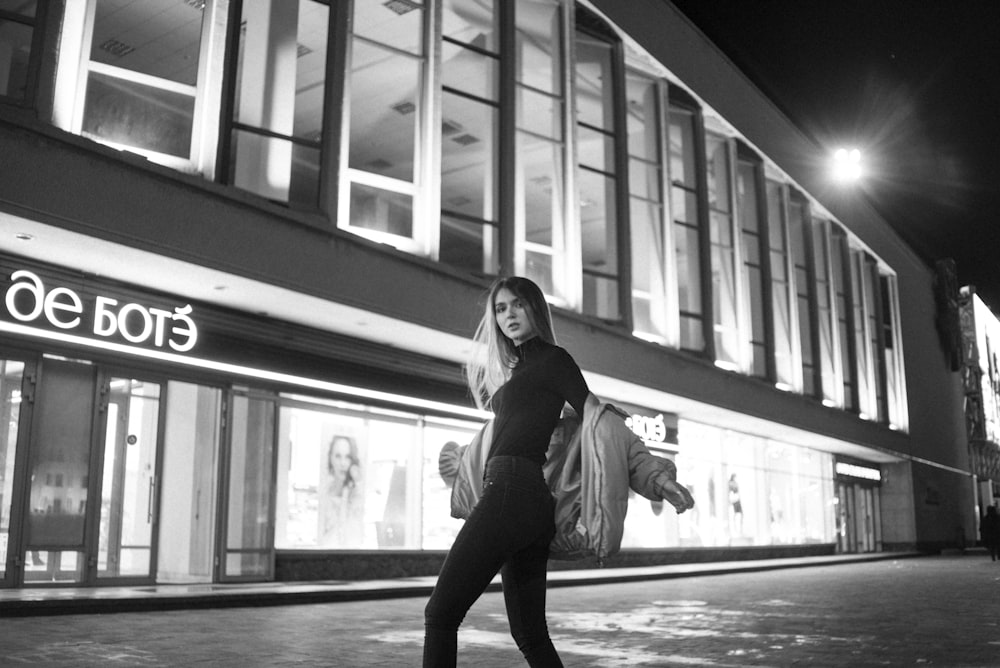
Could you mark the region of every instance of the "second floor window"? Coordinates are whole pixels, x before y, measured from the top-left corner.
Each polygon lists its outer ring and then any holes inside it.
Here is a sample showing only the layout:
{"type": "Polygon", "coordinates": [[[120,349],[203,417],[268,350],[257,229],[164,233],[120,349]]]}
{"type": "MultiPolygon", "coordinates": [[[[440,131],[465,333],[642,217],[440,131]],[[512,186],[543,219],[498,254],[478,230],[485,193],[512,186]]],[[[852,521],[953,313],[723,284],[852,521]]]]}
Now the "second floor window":
{"type": "Polygon", "coordinates": [[[235,79],[235,90],[228,159],[229,183],[272,200],[315,209],[319,202],[321,153],[324,125],[329,8],[324,4],[310,0],[284,0],[268,2],[243,2],[240,26],[240,42],[235,79]]]}
{"type": "Polygon", "coordinates": [[[37,2],[33,0],[10,1],[0,2],[0,99],[6,99],[16,102],[25,102],[27,97],[32,63],[32,48],[36,20],[37,2]]]}

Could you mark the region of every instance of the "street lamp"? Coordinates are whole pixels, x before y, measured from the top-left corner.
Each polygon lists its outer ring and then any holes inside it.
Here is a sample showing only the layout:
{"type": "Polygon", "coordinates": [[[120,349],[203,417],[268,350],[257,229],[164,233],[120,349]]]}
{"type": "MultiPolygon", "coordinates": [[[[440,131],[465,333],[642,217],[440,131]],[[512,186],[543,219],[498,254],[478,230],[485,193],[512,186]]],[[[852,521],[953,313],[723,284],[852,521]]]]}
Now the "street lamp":
{"type": "Polygon", "coordinates": [[[858,180],[862,176],[861,155],[859,149],[848,149],[842,148],[835,151],[833,158],[833,174],[836,180],[843,182],[853,182],[858,180]]]}

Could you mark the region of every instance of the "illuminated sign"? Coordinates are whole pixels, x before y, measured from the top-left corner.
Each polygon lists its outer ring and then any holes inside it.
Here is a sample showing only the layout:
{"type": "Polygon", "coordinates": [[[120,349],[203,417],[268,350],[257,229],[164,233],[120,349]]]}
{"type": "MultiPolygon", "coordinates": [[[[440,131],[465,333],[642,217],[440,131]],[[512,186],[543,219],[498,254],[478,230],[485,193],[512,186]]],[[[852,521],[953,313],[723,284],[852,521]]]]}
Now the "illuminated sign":
{"type": "Polygon", "coordinates": [[[835,470],[837,474],[851,477],[864,479],[878,482],[881,481],[881,474],[879,469],[877,469],[841,462],[835,463],[835,470]]]}
{"type": "Polygon", "coordinates": [[[659,414],[654,417],[649,417],[637,414],[633,414],[625,420],[626,425],[637,435],[645,441],[656,444],[663,444],[667,442],[667,427],[665,423],[663,414],[659,414]]]}
{"type": "Polygon", "coordinates": [[[84,300],[75,290],[60,286],[47,289],[39,275],[26,270],[16,270],[11,275],[11,284],[6,290],[4,301],[8,315],[20,323],[49,326],[63,332],[84,333],[105,339],[121,338],[132,344],[147,345],[159,349],[168,348],[177,352],[188,352],[194,348],[198,339],[197,325],[190,316],[193,310],[191,306],[175,307],[171,310],[135,303],[120,304],[119,300],[98,294],[93,300],[84,300]]]}

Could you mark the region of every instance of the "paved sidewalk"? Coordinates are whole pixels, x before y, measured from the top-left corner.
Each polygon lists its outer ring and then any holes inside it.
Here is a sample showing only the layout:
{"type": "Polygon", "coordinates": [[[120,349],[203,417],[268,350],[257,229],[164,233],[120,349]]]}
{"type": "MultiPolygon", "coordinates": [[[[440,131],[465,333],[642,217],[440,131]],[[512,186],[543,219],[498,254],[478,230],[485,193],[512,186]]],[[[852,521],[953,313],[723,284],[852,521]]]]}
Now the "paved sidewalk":
{"type": "MultiPolygon", "coordinates": [[[[983,667],[1000,665],[1000,564],[979,553],[901,559],[897,558],[715,574],[694,573],[674,578],[554,587],[549,593],[548,616],[551,634],[567,668],[639,668],[777,666],[914,666],[983,667]]],[[[419,666],[422,646],[422,612],[426,598],[415,597],[294,605],[49,616],[10,617],[0,622],[0,665],[95,668],[123,666],[233,668],[324,666],[358,668],[419,666]]],[[[501,594],[487,593],[472,608],[459,634],[459,667],[504,668],[524,665],[508,633],[501,594]]]]}
{"type": "MultiPolygon", "coordinates": [[[[377,580],[175,585],[94,588],[90,587],[30,588],[0,591],[0,617],[160,610],[198,608],[215,608],[372,600],[389,598],[428,597],[434,586],[437,576],[377,580]]],[[[690,563],[634,568],[610,568],[549,571],[549,588],[670,579],[698,575],[742,573],[823,565],[845,564],[922,556],[917,552],[900,553],[875,553],[777,559],[690,563]]],[[[500,591],[499,576],[487,591],[500,591]]]]}

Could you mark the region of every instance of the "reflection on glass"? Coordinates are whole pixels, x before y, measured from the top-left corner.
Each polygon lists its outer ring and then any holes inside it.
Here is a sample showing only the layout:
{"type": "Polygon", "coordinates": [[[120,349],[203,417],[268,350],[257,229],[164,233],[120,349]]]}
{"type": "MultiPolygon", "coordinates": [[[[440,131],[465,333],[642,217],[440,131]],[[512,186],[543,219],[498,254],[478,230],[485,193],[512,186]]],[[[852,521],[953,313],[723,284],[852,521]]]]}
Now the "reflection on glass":
{"type": "Polygon", "coordinates": [[[497,24],[494,0],[443,0],[442,23],[442,34],[446,37],[459,42],[473,45],[494,54],[497,50],[497,24]]]}
{"type": "Polygon", "coordinates": [[[606,320],[615,320],[620,318],[620,311],[618,307],[618,280],[587,273],[583,273],[583,280],[584,312],[606,320]]]}
{"type": "Polygon", "coordinates": [[[537,284],[543,292],[548,295],[554,294],[553,268],[553,261],[551,255],[532,251],[526,252],[526,276],[537,284]]]}
{"type": "Polygon", "coordinates": [[[563,133],[562,104],[561,98],[535,92],[523,87],[519,87],[517,92],[519,101],[518,120],[518,127],[529,132],[558,141],[562,141],[563,133]]]}
{"type": "Polygon", "coordinates": [[[440,262],[475,273],[494,274],[498,273],[499,231],[495,225],[475,223],[442,215],[440,246],[440,262]]]}
{"type": "Polygon", "coordinates": [[[873,375],[873,369],[871,365],[872,356],[865,330],[866,312],[863,283],[864,279],[864,252],[857,250],[850,250],[850,267],[851,301],[853,313],[854,330],[853,332],[856,361],[856,374],[858,386],[859,409],[862,414],[869,417],[875,414],[874,405],[874,394],[871,387],[871,379],[873,375]]]}
{"type": "Polygon", "coordinates": [[[577,32],[575,41],[576,55],[575,69],[576,79],[577,121],[611,133],[614,128],[614,97],[611,93],[610,87],[613,80],[612,65],[612,46],[607,42],[591,37],[585,33],[577,32]]]}
{"type": "Polygon", "coordinates": [[[11,511],[15,457],[20,425],[20,414],[22,398],[21,390],[25,363],[13,360],[0,360],[0,579],[6,576],[7,553],[9,546],[9,534],[11,523],[11,511]]]}
{"type": "Polygon", "coordinates": [[[755,164],[741,160],[737,164],[737,176],[736,191],[738,219],[741,228],[744,257],[743,275],[749,294],[750,330],[749,335],[752,353],[751,364],[751,373],[759,377],[766,376],[766,358],[767,354],[765,338],[764,306],[763,301],[764,294],[761,247],[763,242],[760,232],[760,222],[758,218],[759,204],[756,178],[757,174],[755,164]]]}
{"type": "Polygon", "coordinates": [[[414,170],[417,123],[420,116],[419,102],[420,61],[355,39],[352,56],[352,70],[350,74],[350,126],[349,167],[410,182],[414,179],[414,170]]]}
{"type": "Polygon", "coordinates": [[[792,338],[791,301],[791,287],[788,269],[789,257],[787,224],[784,212],[784,188],[781,184],[768,180],[766,186],[768,225],[768,241],[770,256],[771,293],[773,322],[776,381],[783,389],[792,389],[796,386],[792,338]]]}
{"type": "Polygon", "coordinates": [[[160,498],[162,511],[160,515],[156,582],[211,582],[213,578],[220,424],[221,420],[221,389],[171,381],[167,386],[163,457],[160,498]]]}
{"type": "Polygon", "coordinates": [[[444,210],[486,221],[497,221],[496,174],[496,122],[497,112],[494,107],[478,103],[467,98],[445,92],[442,96],[444,122],[443,127],[441,166],[441,202],[444,210]]]}
{"type": "Polygon", "coordinates": [[[182,84],[193,85],[197,82],[198,67],[201,45],[203,12],[191,4],[182,3],[175,11],[165,13],[162,0],[134,0],[124,5],[117,0],[96,0],[91,56],[92,61],[182,84]]]}
{"type": "Polygon", "coordinates": [[[369,230],[407,237],[413,234],[413,210],[412,197],[402,194],[355,183],[351,187],[351,225],[369,230]]]}
{"type": "Polygon", "coordinates": [[[228,467],[228,519],[226,535],[226,576],[261,575],[262,564],[268,564],[271,497],[273,493],[272,476],[273,467],[275,410],[272,400],[235,396],[232,401],[231,438],[228,467]]]}
{"type": "Polygon", "coordinates": [[[614,275],[617,271],[617,236],[615,203],[615,179],[582,168],[579,173],[579,181],[583,254],[583,268],[614,275]]]}
{"type": "Polygon", "coordinates": [[[527,86],[555,95],[562,95],[562,83],[559,62],[562,50],[561,27],[561,3],[557,0],[516,0],[515,14],[516,20],[516,49],[517,81],[527,86]]]}
{"type": "Polygon", "coordinates": [[[311,206],[318,202],[319,188],[319,176],[321,153],[320,149],[293,143],[288,140],[265,136],[245,130],[234,130],[231,162],[234,171],[230,174],[234,184],[245,189],[254,191],[263,196],[289,203],[311,206]],[[279,155],[285,156],[283,160],[277,160],[279,155]],[[254,184],[246,179],[251,178],[254,184]]]}
{"type": "Polygon", "coordinates": [[[84,110],[82,131],[85,135],[111,142],[184,158],[190,155],[194,100],[194,96],[99,73],[93,72],[89,75],[84,110]]]}
{"type": "Polygon", "coordinates": [[[23,100],[25,96],[33,31],[33,27],[5,20],[0,20],[0,96],[23,100]]]}
{"type": "Polygon", "coordinates": [[[557,241],[553,233],[553,225],[562,225],[562,164],[561,145],[542,140],[519,132],[518,166],[521,173],[518,182],[520,199],[523,207],[526,231],[525,241],[552,247],[557,241]]]}
{"type": "Polygon", "coordinates": [[[814,220],[812,231],[813,235],[813,257],[816,287],[815,285],[819,340],[819,369],[821,376],[822,398],[827,402],[839,405],[837,398],[837,383],[835,373],[835,363],[833,308],[831,295],[832,283],[830,260],[830,247],[829,222],[821,220],[814,220]]]}
{"type": "Polygon", "coordinates": [[[423,3],[418,0],[389,0],[376,2],[354,1],[354,14],[352,28],[353,34],[417,55],[423,54],[423,3]]]}
{"type": "Polygon", "coordinates": [[[85,548],[85,522],[88,499],[91,427],[94,410],[94,368],[90,365],[46,359],[39,377],[35,408],[32,450],[29,465],[29,513],[26,528],[25,578],[32,581],[78,581],[82,579],[85,560],[77,558],[77,551],[85,548]]]}
{"type": "Polygon", "coordinates": [[[482,99],[497,101],[497,72],[500,64],[496,58],[447,42],[442,42],[442,85],[482,99]]]}
{"type": "Polygon", "coordinates": [[[630,228],[632,253],[633,328],[636,333],[655,338],[666,337],[665,287],[664,276],[665,265],[662,214],[662,207],[644,200],[633,198],[630,206],[631,224],[630,228]]]}
{"type": "Polygon", "coordinates": [[[126,378],[113,378],[110,383],[104,440],[104,467],[102,481],[97,566],[98,578],[150,575],[152,538],[156,498],[155,493],[157,444],[159,421],[159,385],[126,378]]]}
{"type": "Polygon", "coordinates": [[[276,3],[244,3],[233,120],[244,126],[233,131],[232,181],[236,186],[274,200],[314,207],[318,204],[320,150],[323,128],[329,9],[326,5],[310,0],[276,3]]]}
{"type": "Polygon", "coordinates": [[[584,126],[579,126],[577,130],[578,140],[578,160],[580,165],[593,169],[613,174],[615,170],[615,146],[614,137],[605,133],[598,132],[584,126]]]}

